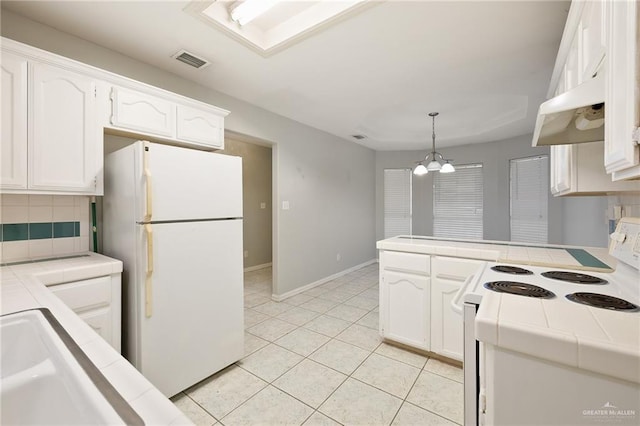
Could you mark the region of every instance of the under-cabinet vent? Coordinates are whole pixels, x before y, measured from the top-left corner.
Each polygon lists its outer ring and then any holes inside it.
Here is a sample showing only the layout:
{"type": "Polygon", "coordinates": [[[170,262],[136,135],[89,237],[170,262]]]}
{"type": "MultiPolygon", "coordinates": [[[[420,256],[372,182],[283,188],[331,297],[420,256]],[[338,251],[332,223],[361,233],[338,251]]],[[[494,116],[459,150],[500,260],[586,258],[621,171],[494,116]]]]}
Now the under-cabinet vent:
{"type": "Polygon", "coordinates": [[[366,136],[365,135],[357,134],[356,135],[352,135],[352,137],[358,140],[361,140],[366,138],[366,136]]]}
{"type": "Polygon", "coordinates": [[[195,55],[185,50],[181,50],[172,56],[172,57],[186,64],[199,69],[208,66],[210,62],[195,55]]]}

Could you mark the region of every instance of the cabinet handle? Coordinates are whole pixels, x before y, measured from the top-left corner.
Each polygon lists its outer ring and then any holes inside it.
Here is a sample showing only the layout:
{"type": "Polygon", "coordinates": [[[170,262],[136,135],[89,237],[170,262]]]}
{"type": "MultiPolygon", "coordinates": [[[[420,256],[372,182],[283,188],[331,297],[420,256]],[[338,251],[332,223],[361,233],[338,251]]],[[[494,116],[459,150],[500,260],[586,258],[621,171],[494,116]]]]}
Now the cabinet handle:
{"type": "Polygon", "coordinates": [[[147,235],[147,264],[145,282],[145,313],[147,318],[151,318],[153,309],[152,290],[153,260],[153,233],[151,224],[145,224],[144,228],[147,235]]]}
{"type": "Polygon", "coordinates": [[[143,145],[143,173],[145,177],[146,191],[146,209],[144,218],[144,222],[150,222],[152,217],[152,183],[151,181],[152,179],[150,170],[148,166],[148,157],[149,153],[147,144],[146,140],[143,145]]]}

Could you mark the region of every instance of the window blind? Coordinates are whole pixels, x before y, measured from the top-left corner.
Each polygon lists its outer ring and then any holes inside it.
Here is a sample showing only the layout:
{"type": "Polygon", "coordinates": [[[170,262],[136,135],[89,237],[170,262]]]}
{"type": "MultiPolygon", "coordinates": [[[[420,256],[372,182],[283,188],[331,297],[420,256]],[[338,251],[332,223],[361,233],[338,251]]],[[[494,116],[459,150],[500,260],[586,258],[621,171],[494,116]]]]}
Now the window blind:
{"type": "Polygon", "coordinates": [[[411,234],[412,210],[411,187],[412,169],[384,169],[384,235],[386,239],[394,236],[411,234]]]}
{"type": "Polygon", "coordinates": [[[435,237],[477,239],[483,239],[483,185],[482,164],[456,166],[456,172],[447,174],[434,173],[434,214],[433,233],[435,237]]]}
{"type": "Polygon", "coordinates": [[[510,219],[511,241],[538,243],[548,243],[548,203],[549,181],[549,161],[547,156],[538,156],[533,157],[510,160],[510,219]]]}

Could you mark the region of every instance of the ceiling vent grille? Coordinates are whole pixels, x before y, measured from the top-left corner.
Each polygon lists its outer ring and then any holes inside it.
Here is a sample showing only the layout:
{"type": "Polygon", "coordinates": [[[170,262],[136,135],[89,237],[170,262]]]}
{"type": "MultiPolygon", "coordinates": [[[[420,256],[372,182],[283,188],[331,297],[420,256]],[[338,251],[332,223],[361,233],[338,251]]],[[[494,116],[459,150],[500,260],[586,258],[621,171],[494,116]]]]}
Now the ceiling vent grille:
{"type": "Polygon", "coordinates": [[[366,138],[366,136],[365,135],[357,134],[356,135],[352,135],[352,137],[358,140],[361,140],[366,138]]]}
{"type": "Polygon", "coordinates": [[[195,55],[185,50],[182,50],[171,56],[179,61],[198,69],[208,66],[210,62],[195,55]]]}

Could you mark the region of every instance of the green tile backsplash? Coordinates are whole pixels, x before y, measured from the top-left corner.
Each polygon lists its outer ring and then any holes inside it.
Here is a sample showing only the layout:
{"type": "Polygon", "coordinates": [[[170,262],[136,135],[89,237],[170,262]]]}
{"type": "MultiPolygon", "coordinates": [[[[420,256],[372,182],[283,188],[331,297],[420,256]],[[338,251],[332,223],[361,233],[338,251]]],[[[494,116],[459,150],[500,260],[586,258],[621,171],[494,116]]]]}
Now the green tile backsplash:
{"type": "Polygon", "coordinates": [[[27,223],[1,224],[0,241],[6,242],[11,241],[33,240],[40,239],[55,238],[80,237],[80,222],[63,222],[27,223]]]}

